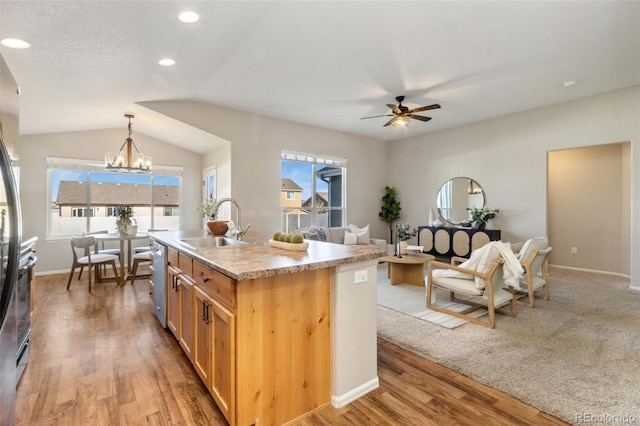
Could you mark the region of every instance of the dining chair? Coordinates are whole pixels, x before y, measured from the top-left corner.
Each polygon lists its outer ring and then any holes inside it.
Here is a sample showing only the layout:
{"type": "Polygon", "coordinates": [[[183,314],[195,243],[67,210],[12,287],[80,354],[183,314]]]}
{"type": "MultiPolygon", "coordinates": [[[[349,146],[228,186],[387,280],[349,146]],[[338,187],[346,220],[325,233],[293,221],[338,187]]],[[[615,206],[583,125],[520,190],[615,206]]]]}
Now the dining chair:
{"type": "Polygon", "coordinates": [[[116,261],[118,260],[118,256],[111,254],[92,253],[95,249],[97,243],[94,236],[85,236],[81,237],[71,237],[71,243],[73,257],[73,261],[66,289],[69,289],[76,268],[80,266],[80,271],[77,279],[80,280],[82,272],[86,265],[88,268],[89,282],[88,289],[91,294],[92,283],[91,270],[94,266],[98,267],[102,265],[110,264],[114,272],[114,276],[118,277],[116,266],[116,261]]]}
{"type": "Polygon", "coordinates": [[[140,264],[150,264],[153,259],[153,252],[149,250],[147,251],[140,252],[132,255],[133,261],[132,271],[129,277],[131,280],[131,284],[134,284],[134,281],[137,279],[147,278],[151,276],[151,274],[136,275],[140,264]]]}
{"type": "MultiPolygon", "coordinates": [[[[110,254],[119,255],[121,249],[117,248],[113,248],[105,249],[104,242],[105,241],[100,241],[102,242],[97,243],[97,253],[104,254],[110,254]]],[[[84,232],[83,231],[82,236],[88,236],[102,234],[106,234],[110,232],[107,230],[98,230],[100,231],[84,232]]]]}
{"type": "MultiPolygon", "coordinates": [[[[132,250],[134,254],[149,251],[151,250],[150,241],[149,239],[149,244],[143,246],[135,247],[132,250]]],[[[168,229],[151,229],[151,228],[146,231],[148,232],[153,232],[168,231],[168,229]]]]}

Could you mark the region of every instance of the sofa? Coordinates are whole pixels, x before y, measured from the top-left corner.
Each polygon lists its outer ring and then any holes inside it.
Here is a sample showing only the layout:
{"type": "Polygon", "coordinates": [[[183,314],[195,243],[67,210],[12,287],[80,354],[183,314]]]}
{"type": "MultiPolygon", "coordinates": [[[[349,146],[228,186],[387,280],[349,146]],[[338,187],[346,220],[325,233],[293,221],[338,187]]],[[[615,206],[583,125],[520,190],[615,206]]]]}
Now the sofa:
{"type": "Polygon", "coordinates": [[[373,238],[369,237],[369,226],[361,227],[350,225],[345,227],[312,227],[296,229],[294,232],[303,236],[303,238],[310,240],[323,241],[337,244],[358,245],[374,245],[382,250],[386,251],[386,240],[373,238]]]}

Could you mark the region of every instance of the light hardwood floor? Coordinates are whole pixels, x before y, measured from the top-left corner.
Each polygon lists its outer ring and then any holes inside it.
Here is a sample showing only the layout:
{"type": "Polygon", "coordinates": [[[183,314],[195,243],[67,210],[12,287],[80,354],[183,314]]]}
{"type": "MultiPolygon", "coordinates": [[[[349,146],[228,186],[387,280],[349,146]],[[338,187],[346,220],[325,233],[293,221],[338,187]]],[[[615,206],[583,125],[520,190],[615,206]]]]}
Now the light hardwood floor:
{"type": "MultiPolygon", "coordinates": [[[[225,421],[172,334],[161,327],[154,315],[144,279],[118,288],[114,283],[94,284],[93,293],[88,294],[86,276],[79,282],[75,277],[69,292],[65,290],[67,275],[36,277],[31,353],[28,366],[18,388],[17,425],[222,425],[225,421]]],[[[380,388],[341,409],[326,407],[295,423],[301,425],[554,425],[567,424],[516,400],[424,359],[379,338],[378,357],[380,388]]]]}

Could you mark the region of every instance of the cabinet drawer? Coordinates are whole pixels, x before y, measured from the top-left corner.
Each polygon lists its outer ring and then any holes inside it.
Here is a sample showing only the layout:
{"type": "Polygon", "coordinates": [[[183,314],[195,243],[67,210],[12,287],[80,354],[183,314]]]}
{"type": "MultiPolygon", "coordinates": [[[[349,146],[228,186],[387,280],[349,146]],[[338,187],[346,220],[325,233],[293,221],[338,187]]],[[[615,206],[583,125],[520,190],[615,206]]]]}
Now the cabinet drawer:
{"type": "Polygon", "coordinates": [[[181,253],[178,253],[177,267],[185,274],[191,277],[193,276],[193,260],[189,257],[181,253]]]}
{"type": "Polygon", "coordinates": [[[212,296],[231,309],[235,309],[236,305],[235,282],[236,281],[204,265],[197,261],[193,261],[193,277],[197,285],[199,286],[212,296]]]}
{"type": "Polygon", "coordinates": [[[178,268],[178,252],[175,250],[171,248],[167,248],[167,255],[168,265],[174,266],[174,267],[178,268]]]}

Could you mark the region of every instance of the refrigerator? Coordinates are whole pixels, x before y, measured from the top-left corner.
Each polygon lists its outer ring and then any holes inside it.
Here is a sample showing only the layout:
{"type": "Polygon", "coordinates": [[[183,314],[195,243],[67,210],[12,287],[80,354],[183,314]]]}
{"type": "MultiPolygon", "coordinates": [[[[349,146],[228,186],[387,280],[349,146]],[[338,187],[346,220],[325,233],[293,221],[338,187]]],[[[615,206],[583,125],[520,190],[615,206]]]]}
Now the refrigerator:
{"type": "Polygon", "coordinates": [[[17,375],[16,354],[18,345],[17,338],[16,299],[15,290],[18,273],[21,242],[21,221],[16,179],[14,175],[11,158],[9,154],[17,139],[18,131],[18,107],[19,89],[3,58],[0,54],[0,261],[0,425],[15,425],[15,410],[17,375]]]}

